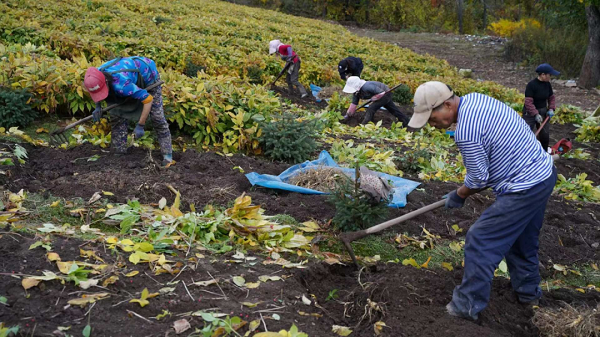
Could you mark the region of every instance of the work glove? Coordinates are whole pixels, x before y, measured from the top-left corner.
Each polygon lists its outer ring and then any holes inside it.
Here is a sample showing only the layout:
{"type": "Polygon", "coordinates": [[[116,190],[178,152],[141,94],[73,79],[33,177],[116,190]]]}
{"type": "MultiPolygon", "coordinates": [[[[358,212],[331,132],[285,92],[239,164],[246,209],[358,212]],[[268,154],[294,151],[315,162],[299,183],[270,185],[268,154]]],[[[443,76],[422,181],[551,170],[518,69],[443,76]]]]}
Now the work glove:
{"type": "Polygon", "coordinates": [[[357,106],[356,104],[351,104],[347,111],[346,116],[345,114],[344,118],[347,119],[353,115],[356,112],[357,106]]]}
{"type": "Polygon", "coordinates": [[[385,94],[385,92],[382,92],[382,93],[375,95],[371,98],[372,101],[376,101],[382,98],[385,94]]]}
{"type": "Polygon", "coordinates": [[[550,109],[547,113],[550,118],[551,118],[555,115],[554,110],[550,109]]]}
{"type": "Polygon", "coordinates": [[[102,116],[102,108],[100,103],[96,103],[96,105],[95,109],[92,113],[93,120],[94,122],[98,122],[101,120],[102,116]]]}
{"type": "Polygon", "coordinates": [[[543,122],[543,118],[542,118],[541,114],[537,113],[539,114],[536,114],[534,118],[535,118],[536,123],[541,124],[543,122]]]}
{"type": "Polygon", "coordinates": [[[144,125],[142,125],[138,123],[134,130],[134,135],[135,139],[139,139],[143,137],[145,133],[144,130],[144,125]]]}
{"type": "Polygon", "coordinates": [[[462,208],[464,205],[466,199],[461,198],[458,194],[456,190],[451,192],[444,196],[446,200],[445,207],[448,208],[462,208]]]}

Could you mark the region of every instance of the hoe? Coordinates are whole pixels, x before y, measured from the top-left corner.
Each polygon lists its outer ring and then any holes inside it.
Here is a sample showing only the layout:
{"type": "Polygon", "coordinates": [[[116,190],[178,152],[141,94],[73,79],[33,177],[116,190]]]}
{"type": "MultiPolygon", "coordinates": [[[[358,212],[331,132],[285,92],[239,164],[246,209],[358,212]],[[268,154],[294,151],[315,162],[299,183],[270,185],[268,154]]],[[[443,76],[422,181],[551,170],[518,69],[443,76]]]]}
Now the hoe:
{"type": "MultiPolygon", "coordinates": [[[[91,115],[88,116],[66,126],[53,131],[50,134],[50,138],[53,145],[58,145],[64,143],[68,143],[68,137],[64,133],[68,130],[72,128],[88,121],[94,117],[91,115]]],[[[112,109],[123,104],[124,103],[113,104],[102,109],[102,113],[107,112],[112,109]]],[[[148,90],[152,89],[164,83],[164,81],[157,81],[144,89],[148,90]]]]}
{"type": "Polygon", "coordinates": [[[387,221],[378,225],[368,228],[369,229],[353,232],[343,233],[339,236],[341,240],[352,259],[355,266],[358,270],[359,266],[357,260],[351,245],[351,242],[362,238],[371,234],[376,233],[411,219],[419,215],[432,211],[445,205],[446,200],[441,200],[434,203],[398,217],[387,221]]]}

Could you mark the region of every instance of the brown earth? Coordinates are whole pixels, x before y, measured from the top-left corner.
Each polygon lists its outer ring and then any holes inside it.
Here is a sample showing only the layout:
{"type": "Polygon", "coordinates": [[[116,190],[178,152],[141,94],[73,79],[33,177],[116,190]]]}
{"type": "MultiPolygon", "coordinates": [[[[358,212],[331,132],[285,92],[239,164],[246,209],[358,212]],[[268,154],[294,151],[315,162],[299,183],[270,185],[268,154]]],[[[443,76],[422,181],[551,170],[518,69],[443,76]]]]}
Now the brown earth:
{"type": "MultiPolygon", "coordinates": [[[[88,323],[87,310],[93,336],[174,336],[173,322],[185,317],[193,328],[202,328],[205,324],[202,319],[189,313],[216,308],[216,312],[240,317],[248,322],[261,319],[260,310],[275,310],[261,313],[270,332],[288,328],[294,323],[310,336],[335,336],[330,330],[333,324],[351,327],[354,331],[353,336],[373,336],[373,324],[378,321],[386,322],[381,336],[537,336],[538,332],[530,321],[533,311],[517,303],[508,280],[501,278],[494,279],[491,302],[477,323],[452,318],[445,313],[445,305],[451,298],[452,289],[460,282],[462,272],[459,267],[453,271],[439,270],[434,271],[395,264],[380,264],[362,271],[359,278],[353,268],[346,266],[333,266],[311,262],[306,269],[286,269],[273,265],[263,265],[264,257],[251,252],[247,256],[257,256],[256,264],[239,264],[226,262],[227,256],[214,260],[211,256],[190,263],[182,253],[167,258],[189,266],[178,276],[164,274],[155,276],[146,264],[118,268],[119,263],[126,259],[126,254],[111,252],[102,244],[55,236],[52,243],[53,251],[59,254],[63,261],[84,261],[79,255],[79,248],[91,249],[111,267],[120,280],[106,288],[94,287],[84,291],[68,282],[64,286],[58,281],[46,281],[26,291],[21,287],[21,280],[10,275],[40,275],[42,270],[58,271],[56,265],[45,258],[46,251],[41,248],[30,250],[29,246],[38,238],[11,233],[0,236],[0,294],[8,299],[8,306],[0,306],[0,320],[8,326],[20,325],[22,335],[46,336],[53,333],[60,326],[72,328],[66,333],[78,335],[88,323]],[[259,275],[282,276],[284,280],[260,283],[259,288],[246,290],[232,285],[231,276],[241,275],[249,282],[256,282],[259,275]],[[69,300],[96,292],[108,292],[111,296],[84,308],[67,304],[69,300]],[[145,287],[152,293],[167,286],[176,288],[173,292],[149,299],[150,304],[142,308],[136,303],[129,303],[129,299],[138,298],[145,287]],[[211,280],[210,275],[219,280],[219,287],[214,284],[204,287],[190,285],[194,282],[211,280]],[[374,301],[382,310],[368,313],[367,300],[374,301]],[[336,300],[327,300],[330,291],[338,289],[336,300]],[[154,318],[167,310],[172,314],[158,321],[154,318]],[[301,300],[303,294],[313,302],[306,306],[301,300]],[[123,275],[134,270],[140,273],[132,278],[123,275]],[[251,309],[241,302],[259,303],[251,309]],[[165,285],[175,279],[183,281],[175,285],[165,285]],[[273,312],[281,316],[280,320],[271,319],[273,312]],[[319,316],[301,316],[299,312],[311,313],[319,316]],[[149,319],[144,321],[130,311],[149,319]],[[189,293],[181,283],[186,282],[189,293]],[[228,297],[224,300],[221,291],[228,297]],[[315,300],[322,308],[315,306],[315,300]]],[[[553,290],[545,293],[541,306],[557,306],[561,300],[574,305],[586,304],[593,307],[600,299],[600,293],[594,292],[583,294],[565,290],[553,290]]],[[[265,331],[262,323],[256,331],[265,331]]],[[[240,332],[248,331],[246,325],[240,332]]]]}
{"type": "MultiPolygon", "coordinates": [[[[237,154],[230,157],[225,157],[211,152],[199,153],[193,150],[173,154],[177,163],[169,169],[159,171],[149,162],[148,151],[134,148],[127,156],[115,156],[89,144],[65,150],[47,148],[27,148],[29,157],[25,165],[10,169],[10,177],[0,176],[0,183],[13,191],[24,189],[31,192],[41,192],[67,198],[80,197],[87,201],[95,192],[109,191],[115,194],[109,197],[111,201],[122,202],[135,198],[144,203],[157,203],[163,196],[171,203],[175,198],[166,185],[170,184],[181,193],[185,208],[192,202],[198,208],[210,203],[224,206],[243,193],[250,195],[255,204],[259,204],[270,214],[289,214],[299,221],[314,219],[321,223],[326,223],[335,215],[335,210],[325,196],[306,195],[251,186],[244,174],[233,167],[239,167],[245,172],[257,172],[277,175],[287,168],[290,164],[268,162],[262,159],[237,154]],[[96,154],[101,155],[97,161],[76,160],[89,157],[96,154]]],[[[600,214],[600,204],[572,202],[554,194],[549,202],[546,221],[541,237],[540,258],[545,263],[583,263],[598,260],[600,249],[590,246],[600,241],[600,223],[596,214],[600,214]]],[[[451,236],[450,226],[457,224],[466,230],[493,201],[493,195],[489,192],[472,197],[465,208],[453,211],[439,210],[423,215],[416,220],[405,223],[397,231],[420,234],[422,226],[445,237],[451,236]]],[[[438,200],[450,191],[456,188],[459,184],[430,181],[422,183],[419,189],[408,195],[408,205],[402,209],[393,209],[388,216],[395,217],[438,200]]],[[[589,172],[591,161],[571,160],[558,161],[559,171],[570,175],[582,172],[589,172]]]]}
{"type": "MultiPolygon", "coordinates": [[[[461,69],[472,69],[474,79],[493,81],[510,88],[514,88],[523,93],[528,82],[536,77],[535,67],[524,67],[513,62],[509,62],[504,59],[502,42],[495,39],[491,41],[472,36],[448,34],[420,33],[393,32],[346,26],[348,30],[357,35],[387,42],[413,51],[422,54],[428,54],[447,61],[451,65],[461,69]]],[[[553,82],[553,89],[555,93],[557,105],[564,104],[569,104],[577,106],[587,111],[592,111],[600,105],[600,93],[595,90],[586,90],[575,87],[570,88],[553,82]]]]}

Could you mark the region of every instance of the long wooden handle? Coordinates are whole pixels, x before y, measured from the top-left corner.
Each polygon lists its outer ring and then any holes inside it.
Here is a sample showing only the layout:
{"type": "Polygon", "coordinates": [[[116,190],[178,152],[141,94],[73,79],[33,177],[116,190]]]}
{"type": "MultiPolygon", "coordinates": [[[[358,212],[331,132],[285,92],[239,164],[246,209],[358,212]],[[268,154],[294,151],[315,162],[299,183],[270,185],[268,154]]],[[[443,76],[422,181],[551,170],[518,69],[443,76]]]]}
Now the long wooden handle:
{"type": "Polygon", "coordinates": [[[545,125],[548,121],[550,117],[551,116],[547,116],[541,125],[536,132],[535,135],[537,137],[545,125]]]}
{"type": "Polygon", "coordinates": [[[276,78],[271,84],[271,86],[275,85],[275,84],[279,79],[291,65],[293,63],[291,62],[287,62],[287,63],[279,74],[276,78]]]}
{"type": "MultiPolygon", "coordinates": [[[[66,126],[62,129],[59,131],[63,132],[72,128],[88,121],[92,119],[94,115],[90,115],[66,126]]],[[[113,104],[102,109],[102,113],[108,112],[114,108],[119,106],[123,104],[124,103],[116,103],[118,104],[113,104]]],[[[164,84],[164,81],[160,80],[145,88],[147,90],[153,89],[158,86],[164,84]]]]}
{"type": "Polygon", "coordinates": [[[366,230],[366,234],[370,234],[384,230],[390,227],[400,223],[404,222],[422,214],[436,209],[441,207],[445,205],[446,201],[447,200],[443,199],[431,204],[408,213],[401,216],[387,221],[378,225],[371,227],[366,230]]]}
{"type": "MultiPolygon", "coordinates": [[[[358,110],[371,103],[372,103],[373,100],[371,99],[369,100],[358,107],[356,110],[358,110]]],[[[389,93],[393,91],[402,85],[403,84],[399,84],[397,85],[386,91],[385,90],[385,94],[389,93]]]]}

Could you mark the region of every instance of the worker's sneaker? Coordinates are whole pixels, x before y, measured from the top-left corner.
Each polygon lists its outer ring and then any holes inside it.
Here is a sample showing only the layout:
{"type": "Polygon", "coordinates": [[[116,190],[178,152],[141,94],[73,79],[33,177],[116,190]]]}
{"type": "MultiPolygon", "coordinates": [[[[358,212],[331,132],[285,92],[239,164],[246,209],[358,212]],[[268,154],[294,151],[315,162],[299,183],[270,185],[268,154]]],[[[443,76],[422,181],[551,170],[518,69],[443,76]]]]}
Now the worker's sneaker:
{"type": "Polygon", "coordinates": [[[173,165],[176,163],[174,162],[176,161],[172,160],[163,159],[162,163],[161,164],[161,168],[168,168],[173,165]]]}
{"type": "Polygon", "coordinates": [[[451,302],[447,304],[446,308],[448,313],[452,316],[461,318],[466,319],[471,321],[475,321],[479,318],[477,314],[473,316],[472,316],[467,313],[462,312],[457,309],[453,302],[451,302]]]}
{"type": "Polygon", "coordinates": [[[307,93],[303,94],[301,96],[302,100],[303,99],[309,96],[308,95],[307,93]]]}

